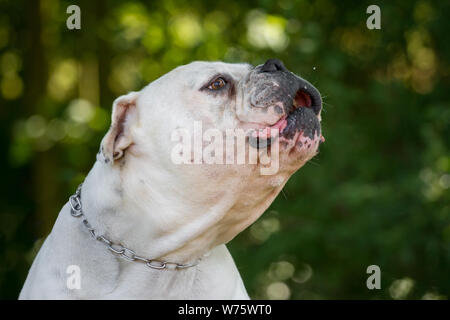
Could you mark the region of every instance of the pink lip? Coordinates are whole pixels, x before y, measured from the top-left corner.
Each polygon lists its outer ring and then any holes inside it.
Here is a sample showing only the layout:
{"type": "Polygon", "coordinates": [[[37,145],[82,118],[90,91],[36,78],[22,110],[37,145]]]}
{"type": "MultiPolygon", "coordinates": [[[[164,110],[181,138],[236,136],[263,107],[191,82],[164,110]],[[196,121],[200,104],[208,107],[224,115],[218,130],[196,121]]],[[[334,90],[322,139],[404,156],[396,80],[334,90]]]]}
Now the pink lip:
{"type": "MultiPolygon", "coordinates": [[[[286,116],[284,116],[274,124],[270,126],[266,126],[265,128],[257,129],[252,132],[252,136],[255,138],[257,137],[261,139],[267,139],[277,137],[284,129],[287,125],[287,123],[286,116]],[[272,129],[276,129],[277,131],[272,134],[272,129]]],[[[296,133],[292,139],[294,141],[294,145],[296,145],[300,140],[302,136],[302,131],[300,131],[296,133]]],[[[325,142],[325,139],[323,135],[320,135],[319,140],[320,138],[321,143],[325,142]]],[[[285,138],[282,139],[285,140],[285,138]]]]}
{"type": "Polygon", "coordinates": [[[272,135],[272,131],[270,130],[275,129],[279,135],[283,130],[287,125],[287,123],[286,116],[284,116],[274,124],[270,126],[266,126],[265,128],[258,129],[254,131],[253,130],[252,136],[254,137],[258,137],[264,139],[266,139],[272,135]]]}
{"type": "MultiPolygon", "coordinates": [[[[255,138],[257,137],[263,139],[267,139],[272,136],[272,134],[271,130],[273,129],[277,129],[277,134],[280,134],[284,129],[287,125],[287,123],[286,116],[284,116],[274,124],[270,126],[266,126],[265,128],[257,129],[252,132],[252,136],[255,138]]],[[[326,141],[323,135],[320,135],[320,140],[322,143],[326,141]]],[[[300,137],[301,135],[301,131],[300,134],[296,135],[293,139],[297,141],[300,137]]]]}
{"type": "MultiPolygon", "coordinates": [[[[272,129],[276,129],[274,136],[280,135],[282,131],[286,128],[287,124],[287,115],[281,117],[277,122],[272,125],[263,127],[258,129],[255,129],[252,133],[252,137],[256,138],[257,137],[262,139],[266,139],[270,138],[273,134],[272,133],[272,129]]],[[[299,90],[296,95],[294,99],[293,104],[294,109],[305,107],[311,107],[312,101],[310,96],[306,93],[300,90],[299,90]]],[[[296,143],[296,139],[297,141],[302,134],[301,131],[294,139],[296,143]]],[[[320,140],[322,143],[325,142],[325,138],[320,134],[320,140]]]]}

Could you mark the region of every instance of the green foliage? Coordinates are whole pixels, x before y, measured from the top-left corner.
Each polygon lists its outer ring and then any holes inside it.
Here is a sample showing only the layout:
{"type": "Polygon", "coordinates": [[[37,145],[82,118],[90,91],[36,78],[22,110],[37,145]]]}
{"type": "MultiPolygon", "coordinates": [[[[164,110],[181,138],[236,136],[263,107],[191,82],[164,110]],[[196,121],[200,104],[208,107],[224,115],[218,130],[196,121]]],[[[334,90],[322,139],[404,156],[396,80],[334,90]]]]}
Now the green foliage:
{"type": "Polygon", "coordinates": [[[326,140],[319,155],[291,178],[283,192],[261,219],[231,242],[229,246],[251,296],[255,298],[330,299],[365,298],[426,299],[447,298],[450,294],[450,154],[449,150],[450,122],[449,62],[450,44],[446,40],[450,31],[449,2],[423,0],[403,2],[380,1],[382,30],[368,30],[365,26],[369,2],[261,0],[256,2],[148,1],[78,1],[82,14],[81,30],[68,30],[65,23],[69,1],[0,1],[0,137],[4,155],[0,160],[3,179],[0,203],[0,298],[16,298],[38,247],[51,228],[59,210],[93,164],[100,141],[109,124],[110,106],[116,96],[140,88],[176,66],[195,60],[220,60],[258,64],[273,56],[283,60],[286,66],[314,83],[324,95],[323,129],[326,140]],[[373,264],[381,266],[382,290],[368,290],[366,268],[373,264]]]}

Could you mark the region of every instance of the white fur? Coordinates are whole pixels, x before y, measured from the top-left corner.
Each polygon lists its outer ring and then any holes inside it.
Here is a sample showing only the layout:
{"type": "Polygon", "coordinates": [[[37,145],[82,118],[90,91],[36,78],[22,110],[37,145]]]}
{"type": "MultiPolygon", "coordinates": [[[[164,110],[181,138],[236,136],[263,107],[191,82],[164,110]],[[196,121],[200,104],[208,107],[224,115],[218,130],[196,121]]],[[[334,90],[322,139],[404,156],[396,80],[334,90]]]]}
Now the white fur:
{"type": "Polygon", "coordinates": [[[260,176],[257,165],[177,165],[170,160],[171,150],[174,144],[170,142],[171,132],[179,127],[191,128],[194,121],[201,120],[206,128],[247,128],[258,124],[248,122],[253,111],[246,101],[246,92],[241,83],[251,70],[250,65],[198,62],[175,69],[138,92],[118,99],[114,105],[112,126],[102,143],[105,158],[111,160],[106,164],[101,156],[86,177],[82,190],[83,210],[91,225],[101,234],[132,249],[139,255],[167,261],[186,263],[201,259],[197,266],[181,270],[153,270],[140,263],[127,261],[108,251],[105,245],[93,239],[82,225],[81,220],[71,216],[68,203],[63,207],[52,230],[35,259],[20,295],[20,299],[247,299],[248,296],[238,271],[225,244],[257,219],[271,203],[291,175],[316,153],[285,152],[280,160],[281,166],[276,176],[260,176]],[[236,95],[231,99],[226,96],[208,94],[198,89],[213,75],[223,72],[231,75],[236,82],[236,95]],[[78,265],[81,271],[81,288],[69,290],[66,285],[68,275],[65,271],[69,265],[78,265]],[[128,108],[121,138],[115,140],[117,115],[121,112],[120,106],[128,108]],[[111,154],[117,151],[118,160],[111,154]]]}

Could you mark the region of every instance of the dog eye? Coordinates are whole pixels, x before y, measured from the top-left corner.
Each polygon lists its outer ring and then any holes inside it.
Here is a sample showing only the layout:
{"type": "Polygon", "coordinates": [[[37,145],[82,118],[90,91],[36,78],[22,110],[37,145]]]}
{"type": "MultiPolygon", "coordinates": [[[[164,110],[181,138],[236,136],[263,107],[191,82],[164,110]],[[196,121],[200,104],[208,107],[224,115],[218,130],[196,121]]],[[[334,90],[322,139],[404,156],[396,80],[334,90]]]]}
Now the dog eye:
{"type": "Polygon", "coordinates": [[[212,82],[211,83],[208,87],[209,89],[214,90],[218,90],[224,87],[226,84],[227,83],[225,79],[221,77],[220,77],[218,78],[217,78],[212,82]]]}

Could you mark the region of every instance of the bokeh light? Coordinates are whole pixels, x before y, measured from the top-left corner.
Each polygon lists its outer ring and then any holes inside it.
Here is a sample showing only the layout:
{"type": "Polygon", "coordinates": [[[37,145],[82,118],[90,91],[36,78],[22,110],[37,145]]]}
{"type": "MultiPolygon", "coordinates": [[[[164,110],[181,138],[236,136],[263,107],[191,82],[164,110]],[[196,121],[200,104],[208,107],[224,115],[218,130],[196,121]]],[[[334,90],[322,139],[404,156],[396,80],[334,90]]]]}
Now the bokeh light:
{"type": "Polygon", "coordinates": [[[270,284],[267,288],[267,295],[268,299],[273,300],[286,300],[290,298],[291,292],[290,288],[283,282],[275,282],[270,284]]]}
{"type": "Polygon", "coordinates": [[[277,52],[278,52],[286,48],[289,42],[289,38],[285,31],[287,22],[282,16],[268,15],[261,11],[256,10],[249,13],[247,19],[247,23],[248,27],[247,32],[247,36],[249,43],[257,48],[269,48],[277,52]]]}
{"type": "Polygon", "coordinates": [[[389,290],[390,294],[393,299],[403,299],[407,298],[409,294],[410,294],[414,287],[415,281],[410,278],[403,278],[394,281],[389,288],[389,290]]]}

